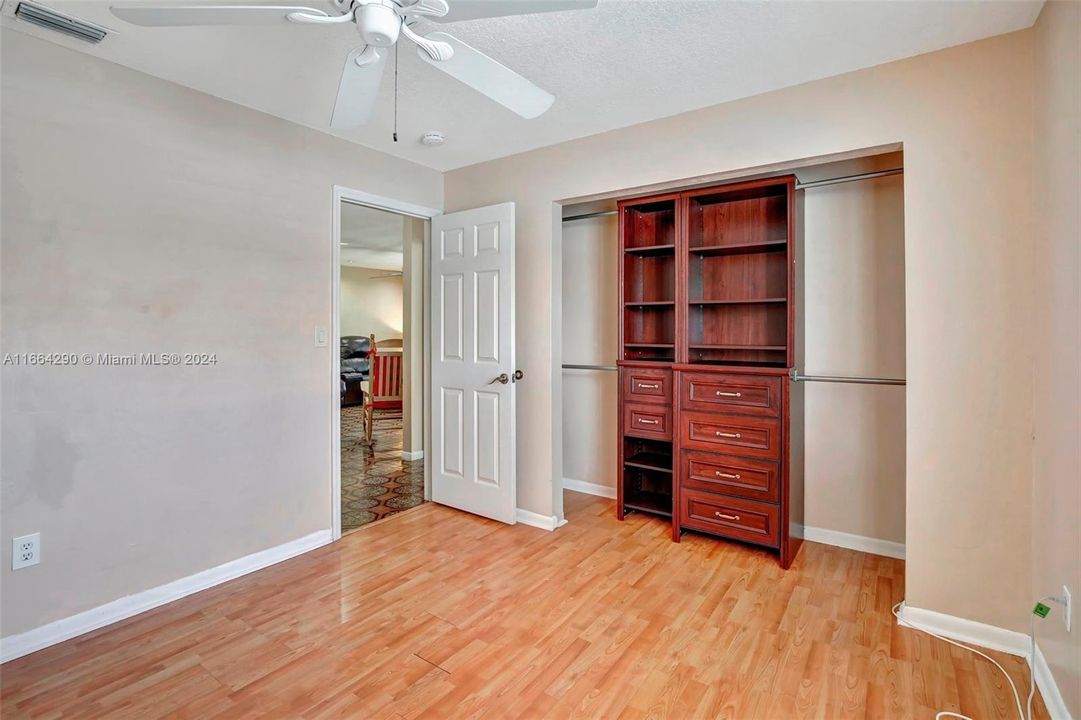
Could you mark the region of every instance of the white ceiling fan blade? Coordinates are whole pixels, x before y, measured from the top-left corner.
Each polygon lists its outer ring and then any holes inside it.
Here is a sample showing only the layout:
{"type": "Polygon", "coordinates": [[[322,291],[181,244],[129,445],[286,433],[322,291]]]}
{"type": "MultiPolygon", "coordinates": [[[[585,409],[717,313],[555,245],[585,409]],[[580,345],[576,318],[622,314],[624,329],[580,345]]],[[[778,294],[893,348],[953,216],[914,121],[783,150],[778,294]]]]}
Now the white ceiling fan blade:
{"type": "Polygon", "coordinates": [[[517,73],[451,35],[439,31],[425,36],[429,40],[448,43],[453,49],[453,56],[448,60],[435,61],[422,51],[417,51],[420,57],[434,67],[444,72],[525,118],[532,119],[544,113],[554,102],[554,96],[540,88],[517,73]]]}
{"type": "Polygon", "coordinates": [[[122,20],[136,25],[153,27],[270,24],[287,21],[287,15],[291,13],[302,13],[306,15],[329,17],[327,13],[322,10],[304,6],[269,6],[241,5],[237,6],[215,5],[180,6],[133,6],[117,5],[110,8],[112,13],[122,20]]]}
{"type": "Polygon", "coordinates": [[[380,53],[374,47],[366,46],[350,53],[344,65],[330,127],[342,129],[362,126],[369,120],[375,105],[386,61],[387,51],[380,53]],[[359,66],[356,61],[359,57],[364,64],[359,66]]]}
{"type": "Polygon", "coordinates": [[[428,18],[436,22],[444,23],[494,17],[595,8],[598,0],[448,0],[449,11],[445,16],[428,18]]]}

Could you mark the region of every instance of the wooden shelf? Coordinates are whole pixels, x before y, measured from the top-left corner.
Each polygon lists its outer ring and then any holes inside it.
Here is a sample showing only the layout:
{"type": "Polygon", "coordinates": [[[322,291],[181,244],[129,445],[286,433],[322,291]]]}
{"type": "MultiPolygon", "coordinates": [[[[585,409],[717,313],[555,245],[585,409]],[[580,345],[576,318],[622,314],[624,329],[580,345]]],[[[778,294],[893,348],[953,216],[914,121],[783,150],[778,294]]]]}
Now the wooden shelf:
{"type": "Polygon", "coordinates": [[[768,372],[775,370],[782,370],[786,368],[786,363],[784,359],[779,359],[772,362],[764,360],[740,360],[725,358],[723,359],[692,359],[692,362],[696,368],[700,366],[713,366],[739,370],[754,369],[752,370],[768,372]]]}
{"type": "Polygon", "coordinates": [[[766,252],[776,252],[785,250],[788,244],[786,240],[770,241],[712,245],[693,246],[688,248],[689,253],[697,255],[727,255],[766,252]]]}
{"type": "Polygon", "coordinates": [[[658,308],[672,307],[676,304],[674,300],[667,300],[665,301],[629,301],[625,303],[625,308],[636,309],[646,309],[655,307],[658,308]]]}
{"type": "Polygon", "coordinates": [[[770,298],[746,299],[728,299],[706,300],[690,300],[688,304],[694,306],[731,305],[758,304],[773,303],[783,303],[787,302],[787,298],[783,297],[774,297],[770,298]]]}
{"type": "Polygon", "coordinates": [[[733,344],[691,344],[688,348],[699,350],[742,350],[765,351],[783,351],[788,348],[784,345],[755,345],[733,344]]]}
{"type": "Polygon", "coordinates": [[[671,359],[629,359],[627,360],[617,360],[617,366],[636,367],[655,367],[664,369],[671,368],[675,361],[671,359]]]}
{"type": "Polygon", "coordinates": [[[624,508],[667,517],[672,517],[672,496],[660,493],[639,491],[627,495],[624,501],[624,508]]]}
{"type": "Polygon", "coordinates": [[[651,245],[635,247],[627,247],[623,249],[625,253],[631,255],[637,255],[644,256],[653,255],[674,254],[675,248],[675,244],[663,244],[661,245],[651,245]]]}
{"type": "Polygon", "coordinates": [[[635,467],[666,473],[672,473],[672,456],[647,451],[643,451],[625,459],[623,464],[635,467]]]}
{"type": "Polygon", "coordinates": [[[642,348],[674,348],[674,343],[629,343],[624,343],[625,347],[642,348]]]}

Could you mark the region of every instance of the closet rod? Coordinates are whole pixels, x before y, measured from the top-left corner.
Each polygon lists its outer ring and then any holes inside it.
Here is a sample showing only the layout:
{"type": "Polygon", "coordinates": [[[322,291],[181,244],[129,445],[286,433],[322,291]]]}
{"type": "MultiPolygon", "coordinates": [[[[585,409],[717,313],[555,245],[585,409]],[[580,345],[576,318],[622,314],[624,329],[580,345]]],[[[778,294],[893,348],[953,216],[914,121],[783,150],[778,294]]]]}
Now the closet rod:
{"type": "Polygon", "coordinates": [[[619,369],[614,366],[580,364],[563,364],[561,369],[589,370],[612,371],[616,371],[619,369]]]}
{"type": "Polygon", "coordinates": [[[797,182],[795,188],[797,190],[855,181],[864,180],[895,175],[903,174],[903,168],[899,168],[882,171],[874,172],[808,182],[807,183],[797,182]]]}
{"type": "Polygon", "coordinates": [[[610,216],[618,214],[616,210],[611,210],[609,211],[601,211],[569,216],[562,218],[563,223],[599,217],[610,216]]]}
{"type": "Polygon", "coordinates": [[[802,375],[793,370],[790,373],[790,379],[794,382],[822,382],[856,384],[867,384],[901,386],[906,385],[906,380],[893,378],[868,378],[836,376],[802,375]]]}

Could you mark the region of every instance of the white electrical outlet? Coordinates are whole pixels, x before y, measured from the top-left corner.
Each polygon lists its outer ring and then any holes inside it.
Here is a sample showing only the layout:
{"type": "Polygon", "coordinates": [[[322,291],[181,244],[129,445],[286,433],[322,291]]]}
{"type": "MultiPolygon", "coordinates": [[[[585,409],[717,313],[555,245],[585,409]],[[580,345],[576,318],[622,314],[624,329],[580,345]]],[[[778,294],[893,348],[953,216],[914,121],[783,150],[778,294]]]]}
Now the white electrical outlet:
{"type": "Polygon", "coordinates": [[[36,565],[40,562],[41,550],[40,533],[34,533],[34,534],[13,538],[12,545],[12,570],[16,570],[30,566],[36,565]]]}
{"type": "Polygon", "coordinates": [[[1065,608],[1063,614],[1066,631],[1069,633],[1071,630],[1072,602],[1072,597],[1069,588],[1065,585],[1063,585],[1063,595],[1065,608]]]}

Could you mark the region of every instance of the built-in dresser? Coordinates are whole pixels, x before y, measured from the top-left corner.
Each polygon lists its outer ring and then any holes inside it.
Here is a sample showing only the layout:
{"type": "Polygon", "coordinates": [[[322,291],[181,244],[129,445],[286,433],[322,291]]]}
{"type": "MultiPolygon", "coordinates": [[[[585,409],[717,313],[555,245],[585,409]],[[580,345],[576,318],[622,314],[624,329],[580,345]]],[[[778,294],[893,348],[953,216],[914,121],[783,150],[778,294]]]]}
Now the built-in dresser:
{"type": "Polygon", "coordinates": [[[790,473],[792,458],[799,455],[802,432],[792,433],[802,416],[802,398],[796,396],[788,375],[796,360],[797,324],[795,254],[797,229],[795,177],[786,176],[626,200],[619,203],[621,317],[619,374],[621,431],[618,462],[617,512],[620,519],[632,511],[670,518],[673,541],[689,530],[775,549],[782,567],[789,567],[802,541],[803,507],[802,473],[790,473]]]}

